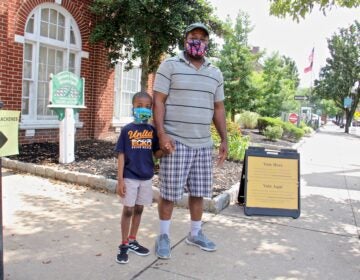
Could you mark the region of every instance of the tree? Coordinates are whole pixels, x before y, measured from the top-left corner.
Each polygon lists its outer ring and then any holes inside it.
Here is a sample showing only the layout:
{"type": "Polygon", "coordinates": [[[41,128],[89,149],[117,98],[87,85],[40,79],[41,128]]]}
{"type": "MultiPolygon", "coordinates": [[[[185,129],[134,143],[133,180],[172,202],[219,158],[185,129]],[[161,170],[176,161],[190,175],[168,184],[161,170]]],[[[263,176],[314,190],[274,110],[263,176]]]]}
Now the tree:
{"type": "Polygon", "coordinates": [[[285,17],[288,15],[292,17],[295,20],[299,21],[300,17],[303,18],[308,14],[312,12],[313,8],[317,5],[319,8],[319,10],[326,14],[326,12],[330,11],[332,7],[336,6],[350,8],[360,7],[360,0],[270,0],[271,3],[270,8],[270,14],[281,17],[285,17]]]}
{"type": "Polygon", "coordinates": [[[224,76],[225,107],[232,120],[234,120],[236,114],[244,110],[253,110],[256,101],[255,92],[251,82],[251,74],[254,68],[255,63],[260,54],[253,54],[249,45],[248,44],[248,36],[252,29],[249,17],[246,13],[239,11],[234,25],[229,17],[228,17],[225,24],[224,45],[220,53],[220,59],[218,65],[224,76]]]}
{"type": "Polygon", "coordinates": [[[175,1],[169,0],[95,0],[91,8],[92,12],[97,16],[96,24],[91,34],[91,38],[92,42],[103,42],[108,51],[109,60],[111,65],[116,64],[119,59],[125,61],[127,69],[131,69],[134,60],[140,57],[142,70],[141,83],[141,89],[146,91],[147,87],[148,74],[156,70],[165,54],[172,54],[177,46],[183,44],[184,36],[184,31],[187,25],[200,21],[209,26],[213,31],[217,33],[221,32],[221,23],[213,13],[213,8],[205,0],[179,0],[175,1]]]}
{"type": "Polygon", "coordinates": [[[263,116],[275,117],[280,116],[282,111],[288,111],[296,107],[294,100],[294,96],[299,83],[298,71],[295,62],[291,59],[285,56],[281,56],[276,52],[269,57],[265,59],[262,75],[263,85],[261,90],[262,94],[261,103],[257,111],[263,116]]]}
{"type": "Polygon", "coordinates": [[[338,34],[334,34],[328,41],[330,56],[327,60],[326,66],[321,69],[319,79],[315,81],[315,93],[321,97],[326,99],[330,99],[334,101],[337,107],[341,108],[345,113],[346,121],[345,128],[345,132],[349,134],[349,129],[355,110],[359,103],[360,95],[360,23],[357,21],[348,28],[341,28],[338,34]],[[344,107],[344,99],[347,97],[352,98],[352,103],[350,107],[344,107]],[[357,87],[354,87],[357,81],[357,87]]]}

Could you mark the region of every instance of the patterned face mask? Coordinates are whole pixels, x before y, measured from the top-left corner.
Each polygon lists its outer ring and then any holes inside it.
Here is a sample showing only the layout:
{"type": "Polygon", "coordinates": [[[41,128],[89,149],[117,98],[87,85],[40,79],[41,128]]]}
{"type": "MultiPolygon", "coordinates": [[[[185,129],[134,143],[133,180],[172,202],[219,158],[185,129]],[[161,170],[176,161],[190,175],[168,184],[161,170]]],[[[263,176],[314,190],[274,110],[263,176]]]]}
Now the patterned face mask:
{"type": "Polygon", "coordinates": [[[200,58],[204,57],[208,48],[207,44],[203,42],[200,40],[191,39],[186,41],[186,50],[189,55],[195,58],[200,58]]]}
{"type": "Polygon", "coordinates": [[[135,122],[138,123],[147,123],[150,118],[152,117],[152,113],[151,109],[145,108],[134,108],[133,110],[133,114],[135,122]]]}

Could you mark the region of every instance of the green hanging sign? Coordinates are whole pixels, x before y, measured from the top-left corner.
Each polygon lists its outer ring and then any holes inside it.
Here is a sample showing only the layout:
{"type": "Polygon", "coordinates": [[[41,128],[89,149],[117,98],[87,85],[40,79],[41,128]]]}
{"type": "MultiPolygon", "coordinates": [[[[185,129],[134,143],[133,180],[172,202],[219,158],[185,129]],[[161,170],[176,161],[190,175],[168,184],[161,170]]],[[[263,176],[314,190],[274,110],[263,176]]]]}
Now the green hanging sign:
{"type": "Polygon", "coordinates": [[[84,102],[85,102],[84,95],[84,79],[79,77],[73,73],[68,71],[64,71],[55,75],[51,74],[50,86],[49,103],[48,107],[56,112],[60,121],[64,119],[65,115],[65,108],[73,108],[74,110],[78,110],[82,108],[86,108],[84,102]]]}
{"type": "Polygon", "coordinates": [[[74,73],[66,71],[64,71],[51,76],[49,101],[50,105],[47,107],[54,108],[85,108],[84,103],[84,79],[77,76],[74,73]]]}

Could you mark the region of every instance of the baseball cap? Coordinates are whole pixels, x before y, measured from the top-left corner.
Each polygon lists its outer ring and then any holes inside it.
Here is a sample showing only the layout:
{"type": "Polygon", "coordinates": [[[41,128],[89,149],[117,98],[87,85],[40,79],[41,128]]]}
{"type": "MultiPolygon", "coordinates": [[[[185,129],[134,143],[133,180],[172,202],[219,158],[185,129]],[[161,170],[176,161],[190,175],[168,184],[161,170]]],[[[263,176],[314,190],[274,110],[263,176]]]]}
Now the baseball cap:
{"type": "Polygon", "coordinates": [[[207,33],[208,37],[210,33],[208,28],[203,24],[199,22],[191,24],[186,28],[185,32],[185,36],[190,32],[195,29],[199,28],[204,30],[207,33]]]}

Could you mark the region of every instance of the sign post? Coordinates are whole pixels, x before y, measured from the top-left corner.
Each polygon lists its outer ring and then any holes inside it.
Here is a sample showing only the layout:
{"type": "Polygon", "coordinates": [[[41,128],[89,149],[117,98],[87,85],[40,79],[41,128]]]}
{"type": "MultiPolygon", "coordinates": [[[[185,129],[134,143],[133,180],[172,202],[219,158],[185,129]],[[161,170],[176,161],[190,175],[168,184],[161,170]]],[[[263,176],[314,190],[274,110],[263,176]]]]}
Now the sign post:
{"type": "Polygon", "coordinates": [[[65,71],[54,75],[50,75],[51,79],[49,85],[50,86],[49,103],[48,107],[56,112],[60,121],[59,142],[59,163],[72,163],[75,159],[74,153],[75,131],[75,127],[74,110],[79,109],[86,108],[84,105],[84,79],[77,76],[73,73],[65,71]]]}
{"type": "Polygon", "coordinates": [[[1,157],[4,156],[14,155],[19,153],[18,146],[18,132],[20,113],[19,111],[8,111],[2,110],[3,104],[0,100],[0,280],[4,279],[3,251],[3,228],[2,194],[2,162],[1,157]]]}

